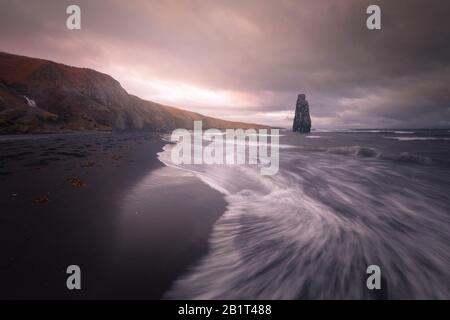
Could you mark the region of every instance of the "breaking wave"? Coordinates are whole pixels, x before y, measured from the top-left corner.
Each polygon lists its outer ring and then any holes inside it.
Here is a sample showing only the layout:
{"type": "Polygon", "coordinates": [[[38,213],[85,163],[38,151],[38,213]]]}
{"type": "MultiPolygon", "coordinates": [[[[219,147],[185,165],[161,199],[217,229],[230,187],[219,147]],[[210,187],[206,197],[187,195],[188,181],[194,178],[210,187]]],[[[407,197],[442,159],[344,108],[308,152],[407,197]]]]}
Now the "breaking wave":
{"type": "Polygon", "coordinates": [[[403,152],[399,154],[395,154],[381,151],[375,148],[358,146],[329,147],[302,146],[297,148],[301,149],[299,150],[314,152],[322,152],[339,155],[355,156],[359,157],[370,158],[376,158],[386,160],[396,161],[414,164],[420,164],[429,165],[441,162],[432,159],[431,157],[417,155],[406,152],[403,152]]]}
{"type": "Polygon", "coordinates": [[[406,134],[414,134],[415,132],[416,131],[396,130],[391,130],[373,129],[369,130],[365,129],[320,129],[314,129],[313,132],[334,133],[385,133],[406,134]]]}
{"type": "Polygon", "coordinates": [[[394,136],[390,137],[385,137],[383,138],[390,139],[391,139],[399,141],[449,141],[450,139],[450,137],[397,137],[394,136]]]}

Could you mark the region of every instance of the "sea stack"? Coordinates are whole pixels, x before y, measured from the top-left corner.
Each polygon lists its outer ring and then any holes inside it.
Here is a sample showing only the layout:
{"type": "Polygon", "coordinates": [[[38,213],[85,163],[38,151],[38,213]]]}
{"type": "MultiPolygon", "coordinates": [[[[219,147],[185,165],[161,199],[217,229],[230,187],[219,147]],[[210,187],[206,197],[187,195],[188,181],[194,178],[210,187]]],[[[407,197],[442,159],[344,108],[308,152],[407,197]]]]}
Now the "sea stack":
{"type": "Polygon", "coordinates": [[[305,133],[309,133],[311,130],[311,119],[309,109],[309,105],[305,94],[299,94],[298,97],[296,107],[294,120],[293,125],[293,131],[296,132],[305,133]]]}

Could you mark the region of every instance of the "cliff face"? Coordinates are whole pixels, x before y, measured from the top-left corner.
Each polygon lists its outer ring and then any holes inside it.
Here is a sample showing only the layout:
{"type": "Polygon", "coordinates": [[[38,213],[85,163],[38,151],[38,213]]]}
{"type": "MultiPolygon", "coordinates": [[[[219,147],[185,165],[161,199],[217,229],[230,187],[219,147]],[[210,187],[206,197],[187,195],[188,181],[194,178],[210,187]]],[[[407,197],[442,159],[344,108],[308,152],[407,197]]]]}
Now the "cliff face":
{"type": "Polygon", "coordinates": [[[30,132],[72,130],[140,130],[167,131],[179,128],[193,129],[193,120],[202,120],[204,128],[255,128],[263,126],[226,121],[204,116],[196,113],[162,105],[130,95],[121,87],[120,83],[108,75],[92,70],[67,66],[49,61],[8,54],[0,52],[0,133],[17,132],[30,132]]]}
{"type": "Polygon", "coordinates": [[[293,124],[293,131],[296,132],[305,133],[309,133],[311,130],[311,119],[309,109],[309,105],[307,100],[305,94],[299,94],[298,96],[293,124]]]}

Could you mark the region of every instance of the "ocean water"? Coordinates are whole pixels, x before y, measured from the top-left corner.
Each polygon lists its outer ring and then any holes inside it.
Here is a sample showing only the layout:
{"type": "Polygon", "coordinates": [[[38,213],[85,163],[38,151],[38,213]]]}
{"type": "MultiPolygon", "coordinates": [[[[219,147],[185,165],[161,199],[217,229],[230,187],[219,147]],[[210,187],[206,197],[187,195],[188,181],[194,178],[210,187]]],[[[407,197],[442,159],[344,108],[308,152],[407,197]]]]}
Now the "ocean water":
{"type": "Polygon", "coordinates": [[[193,173],[212,187],[223,193],[228,205],[226,211],[216,223],[210,239],[209,253],[177,280],[166,294],[166,298],[198,299],[446,299],[450,298],[450,132],[446,130],[317,130],[307,136],[285,131],[280,136],[280,170],[275,176],[261,176],[258,166],[240,165],[173,165],[170,155],[173,144],[166,145],[158,157],[167,165],[193,173]],[[366,283],[368,276],[366,270],[369,265],[379,265],[382,278],[382,290],[367,290],[366,283]]]}

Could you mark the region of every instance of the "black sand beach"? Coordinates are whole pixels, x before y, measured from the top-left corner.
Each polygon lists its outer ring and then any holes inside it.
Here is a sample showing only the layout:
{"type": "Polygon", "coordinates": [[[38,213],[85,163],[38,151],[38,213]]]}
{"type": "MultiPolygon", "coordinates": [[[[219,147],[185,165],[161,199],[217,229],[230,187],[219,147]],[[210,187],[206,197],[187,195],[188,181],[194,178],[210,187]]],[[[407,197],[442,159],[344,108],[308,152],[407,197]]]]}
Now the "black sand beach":
{"type": "Polygon", "coordinates": [[[225,202],[221,195],[193,176],[184,175],[175,169],[165,167],[156,157],[164,143],[156,134],[116,134],[99,132],[95,133],[24,136],[0,136],[0,252],[0,299],[86,299],[101,298],[124,299],[159,299],[178,276],[208,251],[208,240],[213,224],[225,210],[225,202]],[[66,267],[73,264],[79,265],[82,273],[82,290],[69,291],[66,287],[66,267]],[[137,199],[133,192],[141,183],[147,184],[155,183],[150,189],[142,189],[137,199]]]}

